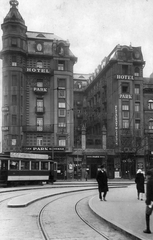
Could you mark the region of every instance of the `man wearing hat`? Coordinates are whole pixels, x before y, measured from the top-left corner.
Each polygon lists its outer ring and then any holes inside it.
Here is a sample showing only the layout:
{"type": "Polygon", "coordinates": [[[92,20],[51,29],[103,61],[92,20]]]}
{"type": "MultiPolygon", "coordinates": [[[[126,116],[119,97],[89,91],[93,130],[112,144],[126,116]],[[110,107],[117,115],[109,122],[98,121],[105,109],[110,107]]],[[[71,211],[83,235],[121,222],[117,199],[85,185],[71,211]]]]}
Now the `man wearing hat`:
{"type": "Polygon", "coordinates": [[[103,164],[102,166],[101,164],[100,170],[98,171],[96,179],[98,183],[99,197],[100,200],[102,201],[102,200],[106,201],[106,195],[108,190],[107,175],[106,171],[103,164]],[[102,191],[103,193],[103,200],[102,197],[102,191]]]}
{"type": "Polygon", "coordinates": [[[146,176],[147,180],[146,191],[146,230],[144,230],[144,233],[150,234],[151,233],[150,228],[150,215],[152,214],[153,206],[153,169],[152,169],[148,171],[147,170],[146,176]]]}

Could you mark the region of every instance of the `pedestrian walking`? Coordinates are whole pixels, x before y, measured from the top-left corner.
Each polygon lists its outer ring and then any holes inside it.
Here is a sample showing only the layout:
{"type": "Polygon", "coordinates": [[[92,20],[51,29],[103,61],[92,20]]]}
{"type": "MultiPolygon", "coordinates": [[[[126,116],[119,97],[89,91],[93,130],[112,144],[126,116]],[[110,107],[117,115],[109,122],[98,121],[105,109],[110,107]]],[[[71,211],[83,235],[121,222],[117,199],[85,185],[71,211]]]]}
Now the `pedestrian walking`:
{"type": "Polygon", "coordinates": [[[106,196],[108,189],[108,180],[106,171],[104,167],[104,165],[101,165],[100,169],[97,174],[96,179],[98,183],[99,198],[102,202],[102,200],[106,201],[106,196]],[[103,200],[102,197],[102,192],[103,194],[103,200]]]}
{"type": "Polygon", "coordinates": [[[87,182],[88,179],[88,171],[86,169],[85,174],[85,178],[87,182]]]}
{"type": "Polygon", "coordinates": [[[150,226],[150,215],[152,214],[153,208],[153,169],[152,169],[148,171],[146,175],[147,180],[146,189],[146,214],[145,212],[146,220],[146,230],[142,231],[145,233],[149,234],[151,233],[150,226]]]}
{"type": "Polygon", "coordinates": [[[142,200],[143,200],[143,196],[145,191],[144,185],[145,179],[144,175],[141,169],[138,169],[135,180],[137,191],[138,200],[140,198],[142,200]]]}

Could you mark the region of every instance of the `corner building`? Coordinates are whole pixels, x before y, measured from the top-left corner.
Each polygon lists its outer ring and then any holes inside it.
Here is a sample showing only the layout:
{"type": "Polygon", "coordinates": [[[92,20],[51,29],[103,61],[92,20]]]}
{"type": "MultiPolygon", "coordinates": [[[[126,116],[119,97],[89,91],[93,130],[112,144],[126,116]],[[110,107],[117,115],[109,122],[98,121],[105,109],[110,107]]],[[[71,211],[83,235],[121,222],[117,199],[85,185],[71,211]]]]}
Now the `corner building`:
{"type": "MultiPolygon", "coordinates": [[[[93,176],[96,174],[96,168],[102,163],[106,163],[108,174],[110,178],[116,178],[120,177],[127,178],[135,177],[136,169],[141,168],[145,171],[145,163],[144,156],[145,148],[143,110],[143,68],[145,63],[142,54],[141,47],[123,46],[117,45],[109,55],[103,59],[101,63],[89,79],[88,85],[84,91],[84,114],[83,121],[86,126],[86,141],[89,146],[95,150],[96,146],[100,146],[101,150],[90,159],[87,155],[86,158],[87,164],[92,170],[93,176]],[[94,167],[95,172],[93,172],[94,167]]],[[[86,155],[90,154],[87,151],[86,155]]]]}
{"type": "Polygon", "coordinates": [[[18,10],[18,1],[12,0],[10,2],[11,7],[1,26],[3,33],[3,47],[0,54],[3,64],[2,82],[3,86],[2,107],[2,137],[3,141],[2,148],[3,153],[8,153],[12,151],[17,152],[46,153],[53,159],[58,162],[59,171],[58,178],[64,178],[64,173],[66,170],[69,159],[68,156],[72,151],[74,139],[73,120],[73,66],[77,59],[71,51],[69,42],[62,39],[52,33],[36,32],[28,31],[24,21],[18,10]]]}

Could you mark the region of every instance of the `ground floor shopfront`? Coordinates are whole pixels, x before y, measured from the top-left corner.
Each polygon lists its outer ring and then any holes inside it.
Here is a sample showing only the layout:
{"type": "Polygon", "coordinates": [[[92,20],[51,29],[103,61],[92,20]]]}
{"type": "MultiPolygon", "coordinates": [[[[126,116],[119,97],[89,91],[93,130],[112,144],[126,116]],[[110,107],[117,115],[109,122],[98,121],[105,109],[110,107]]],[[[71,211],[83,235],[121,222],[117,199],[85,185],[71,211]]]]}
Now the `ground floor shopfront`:
{"type": "Polygon", "coordinates": [[[132,153],[116,153],[112,150],[92,149],[86,149],[84,150],[80,149],[76,149],[72,152],[68,152],[63,148],[54,147],[54,149],[43,148],[39,149],[34,148],[34,149],[30,148],[30,152],[42,154],[48,154],[51,159],[57,162],[57,179],[62,180],[81,179],[85,179],[87,175],[89,179],[95,179],[96,177],[98,168],[103,164],[104,164],[107,171],[108,177],[109,179],[118,178],[123,178],[128,179],[135,178],[136,172],[140,167],[145,173],[146,169],[148,163],[149,166],[153,165],[153,155],[150,155],[150,157],[142,155],[136,155],[132,153]]]}

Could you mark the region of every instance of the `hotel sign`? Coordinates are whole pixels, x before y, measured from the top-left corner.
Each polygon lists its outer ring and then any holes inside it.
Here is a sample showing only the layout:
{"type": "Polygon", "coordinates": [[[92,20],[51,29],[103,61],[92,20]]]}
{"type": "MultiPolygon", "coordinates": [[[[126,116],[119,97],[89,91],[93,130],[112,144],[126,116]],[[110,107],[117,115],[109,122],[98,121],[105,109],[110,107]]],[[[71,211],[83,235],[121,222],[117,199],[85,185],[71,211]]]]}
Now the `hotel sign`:
{"type": "Polygon", "coordinates": [[[116,75],[116,78],[120,80],[134,80],[134,79],[133,75],[116,75]]]}
{"type": "Polygon", "coordinates": [[[41,87],[34,87],[33,90],[35,92],[47,92],[47,88],[41,87]]]}
{"type": "Polygon", "coordinates": [[[26,72],[37,73],[50,73],[50,69],[46,68],[33,68],[27,67],[26,70],[26,72]]]}
{"type": "Polygon", "coordinates": [[[120,94],[119,98],[122,99],[132,99],[132,95],[130,94],[120,94]]]}

